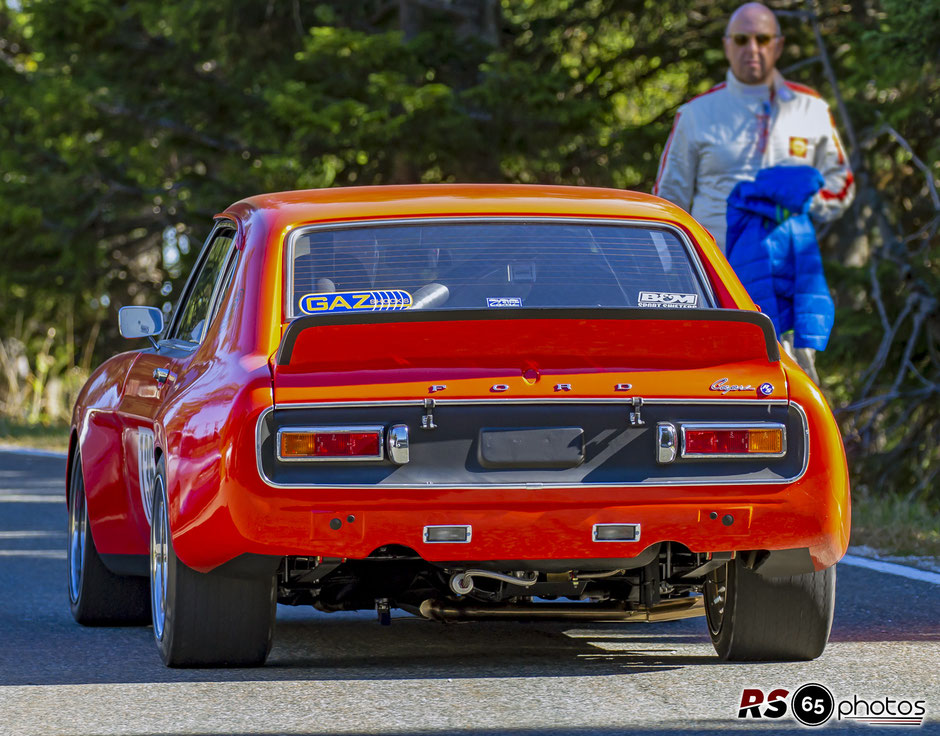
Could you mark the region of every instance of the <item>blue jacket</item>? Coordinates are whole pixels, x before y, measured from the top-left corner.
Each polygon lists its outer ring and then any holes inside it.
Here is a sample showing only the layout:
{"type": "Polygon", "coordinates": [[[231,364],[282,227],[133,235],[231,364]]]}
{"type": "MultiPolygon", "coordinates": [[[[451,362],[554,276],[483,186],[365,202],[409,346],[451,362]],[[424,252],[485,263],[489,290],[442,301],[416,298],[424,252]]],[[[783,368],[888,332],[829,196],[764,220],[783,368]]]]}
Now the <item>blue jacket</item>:
{"type": "Polygon", "coordinates": [[[808,213],[812,197],[824,184],[823,176],[814,168],[809,166],[778,166],[760,170],[755,181],[739,182],[728,196],[726,256],[752,298],[772,321],[779,336],[790,329],[794,329],[794,346],[822,350],[826,347],[834,320],[834,305],[824,276],[823,267],[815,232],[808,213]]]}

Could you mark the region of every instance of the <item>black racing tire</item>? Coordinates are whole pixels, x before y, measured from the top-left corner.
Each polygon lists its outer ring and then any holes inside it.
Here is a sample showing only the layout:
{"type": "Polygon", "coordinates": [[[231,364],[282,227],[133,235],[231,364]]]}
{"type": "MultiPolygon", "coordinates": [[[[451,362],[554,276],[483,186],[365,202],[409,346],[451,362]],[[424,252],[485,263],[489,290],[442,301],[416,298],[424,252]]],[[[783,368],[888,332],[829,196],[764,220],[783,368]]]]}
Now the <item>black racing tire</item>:
{"type": "Polygon", "coordinates": [[[71,614],[78,623],[87,626],[121,626],[144,625],[150,623],[150,611],[148,581],[145,577],[119,576],[107,569],[97,551],[89,523],[80,453],[76,451],[72,463],[68,493],[68,535],[67,549],[68,591],[71,614]]]}
{"type": "Polygon", "coordinates": [[[162,660],[167,667],[244,667],[261,666],[265,661],[272,645],[276,603],[275,577],[255,578],[229,577],[213,573],[201,573],[185,565],[175,554],[169,523],[165,464],[162,458],[157,463],[153,497],[150,554],[150,595],[156,643],[162,660]]]}
{"type": "Polygon", "coordinates": [[[739,557],[709,574],[704,588],[706,618],[713,645],[720,658],[727,661],[806,661],[815,659],[823,653],[829,638],[834,610],[836,576],[835,566],[805,574],[783,577],[765,577],[745,567],[739,557]]]}

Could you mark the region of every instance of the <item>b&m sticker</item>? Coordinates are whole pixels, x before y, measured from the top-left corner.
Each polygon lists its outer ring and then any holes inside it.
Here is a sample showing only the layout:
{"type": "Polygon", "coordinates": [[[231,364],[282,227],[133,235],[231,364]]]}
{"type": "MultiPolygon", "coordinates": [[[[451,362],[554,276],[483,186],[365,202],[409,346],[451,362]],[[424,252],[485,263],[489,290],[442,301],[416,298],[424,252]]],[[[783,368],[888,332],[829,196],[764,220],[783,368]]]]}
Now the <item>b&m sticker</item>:
{"type": "Polygon", "coordinates": [[[372,291],[351,291],[307,294],[300,299],[299,305],[302,312],[306,314],[317,314],[327,312],[356,312],[401,311],[409,308],[413,302],[411,294],[403,290],[374,290],[372,291]]]}
{"type": "Polygon", "coordinates": [[[650,291],[640,291],[638,295],[638,301],[637,306],[641,308],[696,308],[698,305],[698,294],[692,294],[650,291]]]}

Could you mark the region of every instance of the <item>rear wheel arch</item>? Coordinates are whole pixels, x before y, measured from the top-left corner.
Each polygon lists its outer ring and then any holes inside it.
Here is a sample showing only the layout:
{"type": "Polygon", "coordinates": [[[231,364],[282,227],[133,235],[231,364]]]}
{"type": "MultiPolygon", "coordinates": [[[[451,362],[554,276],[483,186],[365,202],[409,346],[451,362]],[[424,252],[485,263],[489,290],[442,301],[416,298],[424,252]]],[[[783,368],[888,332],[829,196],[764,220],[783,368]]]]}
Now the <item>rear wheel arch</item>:
{"type": "Polygon", "coordinates": [[[67,455],[66,475],[65,488],[66,503],[69,504],[71,500],[72,480],[73,467],[75,456],[78,451],[78,432],[76,428],[73,428],[70,433],[70,437],[67,455]]]}
{"type": "Polygon", "coordinates": [[[70,467],[74,466],[74,473],[70,474],[69,500],[68,507],[69,514],[67,552],[68,576],[68,596],[71,613],[78,623],[88,626],[115,625],[142,625],[150,621],[146,579],[116,574],[110,571],[97,551],[85,501],[84,477],[81,468],[81,453],[75,450],[70,460],[70,467]]]}
{"type": "Polygon", "coordinates": [[[273,569],[259,576],[242,578],[210,573],[201,573],[186,566],[176,555],[171,531],[165,463],[159,462],[157,468],[151,529],[149,595],[153,614],[155,642],[164,664],[171,667],[261,666],[270,651],[274,629],[277,591],[273,569]]]}
{"type": "MultiPolygon", "coordinates": [[[[141,454],[141,450],[139,450],[137,459],[139,476],[136,484],[138,501],[142,505],[144,513],[148,521],[148,527],[152,527],[152,518],[153,497],[156,490],[156,484],[164,459],[164,452],[161,442],[162,438],[159,425],[155,424],[152,433],[154,437],[150,451],[151,456],[149,470],[151,474],[149,480],[145,480],[144,475],[145,458],[141,454]],[[143,485],[149,481],[149,489],[143,485]]],[[[147,528],[146,533],[148,541],[151,535],[151,529],[147,528]]]]}

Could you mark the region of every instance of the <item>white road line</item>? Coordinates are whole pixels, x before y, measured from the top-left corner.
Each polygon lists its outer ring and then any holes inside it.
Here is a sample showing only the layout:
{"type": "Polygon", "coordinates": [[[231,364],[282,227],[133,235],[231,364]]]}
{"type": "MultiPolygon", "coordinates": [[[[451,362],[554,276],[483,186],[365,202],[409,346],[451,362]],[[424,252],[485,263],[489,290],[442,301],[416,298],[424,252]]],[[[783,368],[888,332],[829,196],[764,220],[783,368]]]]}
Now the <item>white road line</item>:
{"type": "Polygon", "coordinates": [[[29,456],[56,458],[65,459],[68,453],[62,452],[20,447],[12,445],[8,445],[0,443],[0,451],[29,456]]]}
{"type": "Polygon", "coordinates": [[[44,531],[22,530],[17,530],[13,531],[0,531],[0,539],[22,539],[29,538],[52,537],[62,537],[66,536],[66,532],[62,531],[44,531]]]}
{"type": "Polygon", "coordinates": [[[0,549],[0,557],[33,557],[51,559],[66,559],[66,550],[4,550],[0,549]]]}
{"type": "Polygon", "coordinates": [[[899,564],[869,559],[847,554],[841,559],[840,563],[916,580],[940,585],[940,574],[914,568],[899,564]]]}
{"type": "Polygon", "coordinates": [[[6,502],[15,503],[58,503],[64,505],[65,501],[64,493],[60,494],[4,494],[0,493],[0,503],[6,502]]]}

